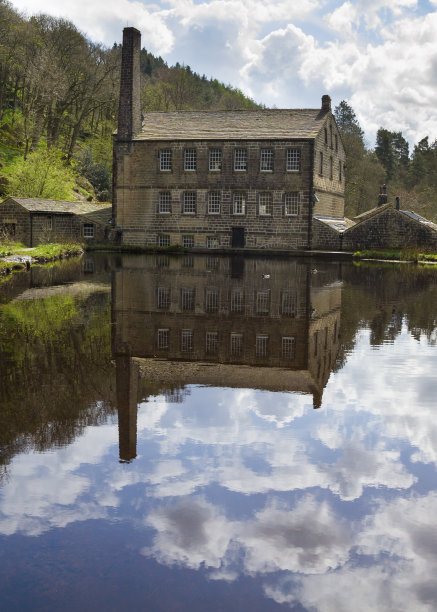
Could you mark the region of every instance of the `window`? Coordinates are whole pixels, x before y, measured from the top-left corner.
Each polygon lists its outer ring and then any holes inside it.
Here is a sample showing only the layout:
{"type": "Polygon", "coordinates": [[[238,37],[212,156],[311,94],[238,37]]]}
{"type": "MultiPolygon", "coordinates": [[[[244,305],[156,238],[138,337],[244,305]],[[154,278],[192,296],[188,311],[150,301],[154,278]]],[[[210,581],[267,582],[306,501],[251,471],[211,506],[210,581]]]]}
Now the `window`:
{"type": "Polygon", "coordinates": [[[169,149],[164,149],[160,151],[159,155],[160,167],[160,171],[171,171],[172,169],[172,151],[169,149]]]}
{"type": "Polygon", "coordinates": [[[330,147],[332,150],[333,146],[333,134],[332,125],[331,123],[329,127],[330,135],[330,147]]]}
{"type": "Polygon", "coordinates": [[[288,149],[286,156],[286,171],[291,172],[300,172],[300,165],[301,153],[300,149],[295,148],[293,149],[288,149]]]}
{"type": "Polygon", "coordinates": [[[158,329],[157,334],[157,345],[158,349],[168,349],[169,347],[169,329],[158,329]]]}
{"type": "Polygon", "coordinates": [[[292,192],[285,195],[284,208],[284,212],[285,216],[295,216],[299,214],[299,203],[300,199],[299,196],[299,192],[292,192]]]}
{"type": "Polygon", "coordinates": [[[333,159],[334,158],[330,157],[330,178],[332,181],[333,177],[333,159]]]}
{"type": "Polygon", "coordinates": [[[256,310],[257,314],[268,314],[270,305],[270,290],[264,290],[256,292],[256,310]]]}
{"type": "Polygon", "coordinates": [[[271,149],[261,149],[260,156],[260,171],[267,172],[272,172],[273,170],[273,150],[271,149]]]}
{"type": "Polygon", "coordinates": [[[213,215],[221,214],[220,213],[220,192],[214,191],[215,192],[210,192],[208,195],[208,206],[207,210],[208,214],[213,215]]]}
{"type": "Polygon", "coordinates": [[[218,290],[216,289],[207,289],[205,293],[205,312],[217,312],[218,310],[218,290]]]}
{"type": "Polygon", "coordinates": [[[190,268],[194,266],[194,259],[192,255],[186,255],[182,258],[181,267],[187,268],[190,268]]]}
{"type": "Polygon", "coordinates": [[[171,236],[162,234],[158,236],[158,246],[164,247],[170,245],[170,237],[171,236]]]}
{"type": "Polygon", "coordinates": [[[256,335],[256,356],[259,357],[263,357],[267,356],[268,336],[266,335],[256,335]]]}
{"type": "Polygon", "coordinates": [[[258,211],[260,216],[271,216],[273,211],[272,210],[272,195],[269,193],[259,193],[259,204],[258,211]]]}
{"type": "Polygon", "coordinates": [[[222,168],[222,153],[221,149],[210,149],[209,154],[209,171],[220,171],[222,168]]]}
{"type": "Polygon", "coordinates": [[[161,192],[159,193],[159,197],[158,212],[161,214],[170,214],[171,212],[171,196],[169,192],[161,192]]]}
{"type": "Polygon", "coordinates": [[[281,351],[282,357],[289,359],[293,359],[294,357],[294,351],[295,341],[294,337],[282,337],[281,346],[281,351]]]}
{"type": "Polygon", "coordinates": [[[156,267],[160,268],[163,267],[169,267],[169,264],[170,260],[168,256],[169,255],[158,255],[156,258],[156,267]]]}
{"type": "Polygon", "coordinates": [[[194,246],[194,236],[190,235],[183,235],[182,238],[182,246],[185,248],[193,248],[194,246]]]}
{"type": "Polygon", "coordinates": [[[191,352],[193,349],[193,331],[191,330],[186,329],[181,331],[181,351],[184,352],[191,352]]]}
{"type": "Polygon", "coordinates": [[[323,175],[323,154],[321,151],[319,154],[319,174],[322,175],[323,175]]]}
{"type": "Polygon", "coordinates": [[[183,197],[183,204],[182,213],[185,214],[196,214],[196,192],[184,192],[183,197]]]}
{"type": "Polygon", "coordinates": [[[181,288],[181,310],[187,311],[194,310],[194,303],[195,293],[194,289],[181,288]]]}
{"type": "Polygon", "coordinates": [[[243,334],[239,333],[231,333],[230,341],[231,347],[231,355],[236,356],[237,356],[241,355],[243,346],[243,334]]]}
{"type": "Polygon", "coordinates": [[[241,312],[243,311],[244,303],[244,294],[242,289],[233,289],[231,295],[231,301],[230,308],[231,312],[241,312]]]}
{"type": "Polygon", "coordinates": [[[328,143],[328,132],[326,126],[324,129],[324,142],[326,146],[328,143]]]}
{"type": "Polygon", "coordinates": [[[170,306],[170,289],[165,287],[159,287],[157,291],[157,305],[158,309],[167,310],[170,306]]]}
{"type": "Polygon", "coordinates": [[[197,166],[197,156],[196,149],[185,149],[184,154],[184,170],[187,171],[195,171],[197,166]]]}
{"type": "Polygon", "coordinates": [[[206,353],[209,354],[216,354],[218,350],[218,332],[206,332],[206,353]]]}
{"type": "Polygon", "coordinates": [[[207,236],[206,241],[206,247],[209,249],[219,248],[219,241],[218,237],[212,236],[207,236]]]}
{"type": "Polygon", "coordinates": [[[233,197],[233,205],[232,214],[237,215],[244,215],[246,211],[246,208],[245,195],[241,193],[235,193],[233,197]]]}
{"type": "Polygon", "coordinates": [[[210,270],[214,269],[215,270],[219,269],[219,261],[218,257],[208,256],[207,255],[206,262],[206,268],[210,270]]]}
{"type": "Polygon", "coordinates": [[[342,163],[340,159],[339,164],[339,172],[338,174],[339,178],[339,182],[343,181],[342,180],[342,163]]]}
{"type": "Polygon", "coordinates": [[[234,170],[237,171],[246,171],[247,169],[247,150],[245,149],[235,149],[234,154],[234,170]]]}
{"type": "Polygon", "coordinates": [[[335,134],[335,151],[338,152],[338,136],[339,135],[335,134]]]}
{"type": "MultiPolygon", "coordinates": [[[[83,228],[83,237],[86,238],[94,238],[94,224],[90,223],[84,223],[83,228]]],[[[51,218],[50,219],[50,223],[52,223],[51,222],[51,218]]],[[[52,225],[50,224],[50,229],[52,225]]]]}
{"type": "Polygon", "coordinates": [[[281,314],[289,316],[295,316],[297,307],[297,299],[296,292],[292,290],[286,290],[281,293],[281,314]]]}

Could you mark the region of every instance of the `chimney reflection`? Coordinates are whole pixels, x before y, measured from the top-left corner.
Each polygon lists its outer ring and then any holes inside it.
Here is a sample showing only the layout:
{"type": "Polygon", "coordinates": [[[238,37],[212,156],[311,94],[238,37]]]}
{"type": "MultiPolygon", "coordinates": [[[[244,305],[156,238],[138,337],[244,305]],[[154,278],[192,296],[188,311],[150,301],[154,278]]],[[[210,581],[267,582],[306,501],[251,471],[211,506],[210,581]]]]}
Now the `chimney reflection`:
{"type": "Polygon", "coordinates": [[[119,414],[120,460],[131,461],[136,455],[136,414],[139,380],[151,380],[165,389],[180,388],[192,384],[300,392],[312,395],[314,408],[321,407],[323,391],[335,362],[339,346],[341,288],[339,264],[317,264],[317,273],[312,265],[304,260],[240,259],[212,256],[191,256],[189,267],[183,257],[157,256],[125,257],[113,274],[112,305],[113,329],[113,353],[117,369],[117,397],[119,414]]]}

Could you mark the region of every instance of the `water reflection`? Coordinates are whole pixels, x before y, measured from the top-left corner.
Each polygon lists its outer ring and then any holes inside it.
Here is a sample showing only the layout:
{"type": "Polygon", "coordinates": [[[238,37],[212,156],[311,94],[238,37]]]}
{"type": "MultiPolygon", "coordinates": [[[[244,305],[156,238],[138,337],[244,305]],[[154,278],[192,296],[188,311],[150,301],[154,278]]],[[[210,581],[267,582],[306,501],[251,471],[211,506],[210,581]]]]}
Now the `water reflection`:
{"type": "MultiPolygon", "coordinates": [[[[47,558],[38,558],[38,571],[48,585],[54,608],[76,609],[85,596],[89,607],[148,609],[311,610],[349,610],[352,604],[362,610],[434,610],[437,603],[434,575],[437,568],[437,544],[434,537],[437,506],[437,428],[434,424],[437,355],[435,346],[437,282],[434,271],[401,268],[359,267],[332,263],[193,257],[189,260],[162,256],[121,258],[96,265],[95,273],[82,270],[77,284],[94,284],[93,290],[79,291],[72,281],[64,293],[56,287],[34,300],[16,299],[1,310],[2,365],[9,367],[0,396],[4,428],[0,433],[9,466],[0,501],[0,531],[4,562],[0,591],[16,602],[8,589],[14,572],[41,550],[49,551],[47,558]],[[52,370],[60,383],[58,397],[40,392],[34,404],[31,391],[47,380],[52,370]],[[74,587],[65,597],[56,586],[73,582],[74,587]],[[109,278],[111,285],[111,335],[108,316],[109,278]],[[15,550],[23,550],[19,564],[12,566],[15,550]],[[102,284],[98,267],[111,273],[102,284]],[[57,543],[68,540],[74,553],[57,543]],[[34,303],[26,313],[19,302],[34,303]],[[49,321],[60,319],[51,331],[49,321]],[[36,537],[18,540],[18,534],[36,537]]],[[[21,588],[40,608],[45,603],[27,565],[21,588]]]]}

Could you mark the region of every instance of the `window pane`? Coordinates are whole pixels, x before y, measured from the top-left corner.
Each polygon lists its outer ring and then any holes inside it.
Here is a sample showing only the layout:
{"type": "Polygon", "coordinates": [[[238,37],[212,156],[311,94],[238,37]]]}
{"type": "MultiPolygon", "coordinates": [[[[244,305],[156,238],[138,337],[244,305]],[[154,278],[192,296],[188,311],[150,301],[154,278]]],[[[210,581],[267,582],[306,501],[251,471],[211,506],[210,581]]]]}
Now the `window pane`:
{"type": "Polygon", "coordinates": [[[294,337],[282,337],[281,350],[282,357],[290,359],[294,358],[294,349],[295,341],[294,337]]]}
{"type": "Polygon", "coordinates": [[[181,211],[185,214],[195,214],[196,212],[196,192],[185,192],[183,198],[183,211],[181,211]]]}
{"type": "Polygon", "coordinates": [[[270,193],[263,193],[259,194],[259,215],[267,216],[271,216],[272,214],[272,197],[270,193]]]}
{"type": "Polygon", "coordinates": [[[209,248],[218,248],[219,246],[219,241],[218,237],[212,236],[208,236],[206,239],[206,247],[209,248]]]}
{"type": "MultiPolygon", "coordinates": [[[[94,236],[94,224],[84,224],[83,229],[83,236],[86,238],[93,238],[94,236]]],[[[51,223],[51,218],[50,221],[51,223]]]]}
{"type": "Polygon", "coordinates": [[[264,290],[262,291],[258,291],[256,295],[256,312],[259,314],[268,314],[269,310],[270,294],[270,290],[264,290]]]}
{"type": "Polygon", "coordinates": [[[167,214],[171,213],[171,197],[169,192],[160,192],[159,195],[159,204],[158,209],[159,213],[163,214],[167,214]]]}
{"type": "Polygon", "coordinates": [[[231,342],[231,354],[234,356],[238,356],[242,354],[243,342],[243,334],[235,333],[231,333],[230,344],[231,342]]]}
{"type": "Polygon", "coordinates": [[[281,315],[295,316],[297,307],[297,299],[296,292],[291,290],[284,290],[281,295],[281,315]]]}
{"type": "Polygon", "coordinates": [[[220,214],[220,192],[210,192],[208,198],[208,214],[220,214]]]}
{"type": "Polygon", "coordinates": [[[218,290],[216,289],[207,289],[205,293],[205,312],[217,312],[218,310],[218,290]]]}
{"type": "Polygon", "coordinates": [[[286,216],[297,215],[299,214],[299,192],[293,192],[285,195],[285,208],[284,212],[286,216]]]}
{"type": "Polygon", "coordinates": [[[163,287],[159,287],[157,293],[157,305],[158,309],[168,309],[170,305],[170,289],[168,288],[163,287]]]}
{"type": "Polygon", "coordinates": [[[157,347],[160,349],[168,349],[169,345],[169,329],[158,329],[157,334],[157,347]]]}
{"type": "Polygon", "coordinates": [[[182,246],[185,248],[190,248],[194,247],[194,236],[190,235],[186,235],[182,236],[182,246]]]}
{"type": "Polygon", "coordinates": [[[233,214],[236,215],[244,215],[246,211],[245,206],[245,198],[244,194],[239,193],[235,193],[233,197],[233,214]]]}
{"type": "Polygon", "coordinates": [[[160,150],[159,160],[160,158],[160,171],[171,171],[172,167],[172,158],[171,151],[170,149],[160,150]]]}
{"type": "Polygon", "coordinates": [[[206,332],[206,353],[209,354],[216,354],[218,350],[218,332],[206,332]]]}
{"type": "Polygon", "coordinates": [[[263,171],[273,171],[273,150],[269,149],[261,149],[260,158],[260,170],[263,171]]]}
{"type": "Polygon", "coordinates": [[[234,154],[234,170],[239,171],[246,171],[247,167],[247,153],[246,149],[235,149],[234,154]]]}
{"type": "Polygon", "coordinates": [[[256,338],[256,356],[259,357],[263,357],[267,356],[267,352],[268,336],[266,335],[257,335],[256,338]]]}
{"type": "Polygon", "coordinates": [[[220,171],[222,168],[222,151],[219,149],[211,149],[209,152],[209,170],[212,171],[220,171]]]}
{"type": "Polygon", "coordinates": [[[194,300],[195,294],[194,289],[181,288],[181,310],[194,310],[194,300]]]}
{"type": "Polygon", "coordinates": [[[286,171],[300,171],[300,149],[287,149],[286,166],[286,171]]]}
{"type": "Polygon", "coordinates": [[[233,289],[231,295],[231,304],[230,306],[231,312],[241,312],[243,311],[244,303],[244,294],[242,290],[240,289],[233,289]]]}
{"type": "Polygon", "coordinates": [[[181,351],[184,352],[189,352],[193,350],[193,334],[192,330],[182,330],[181,335],[181,351]]]}
{"type": "Polygon", "coordinates": [[[192,171],[196,170],[197,163],[196,149],[186,149],[184,152],[184,170],[188,171],[192,171]]]}
{"type": "Polygon", "coordinates": [[[169,246],[170,244],[170,236],[168,235],[159,235],[158,238],[158,246],[169,246]]]}

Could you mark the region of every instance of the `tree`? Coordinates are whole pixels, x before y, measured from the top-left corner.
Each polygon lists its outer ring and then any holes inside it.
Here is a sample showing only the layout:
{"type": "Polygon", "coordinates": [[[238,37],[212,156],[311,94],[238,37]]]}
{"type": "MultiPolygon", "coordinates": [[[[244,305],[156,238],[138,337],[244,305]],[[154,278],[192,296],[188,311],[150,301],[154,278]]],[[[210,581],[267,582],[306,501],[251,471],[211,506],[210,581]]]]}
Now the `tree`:
{"type": "Polygon", "coordinates": [[[381,127],[377,132],[375,153],[385,169],[386,173],[386,177],[385,182],[389,182],[394,180],[402,182],[405,180],[408,168],[409,160],[409,147],[408,143],[402,135],[402,132],[392,132],[381,127]]]}

